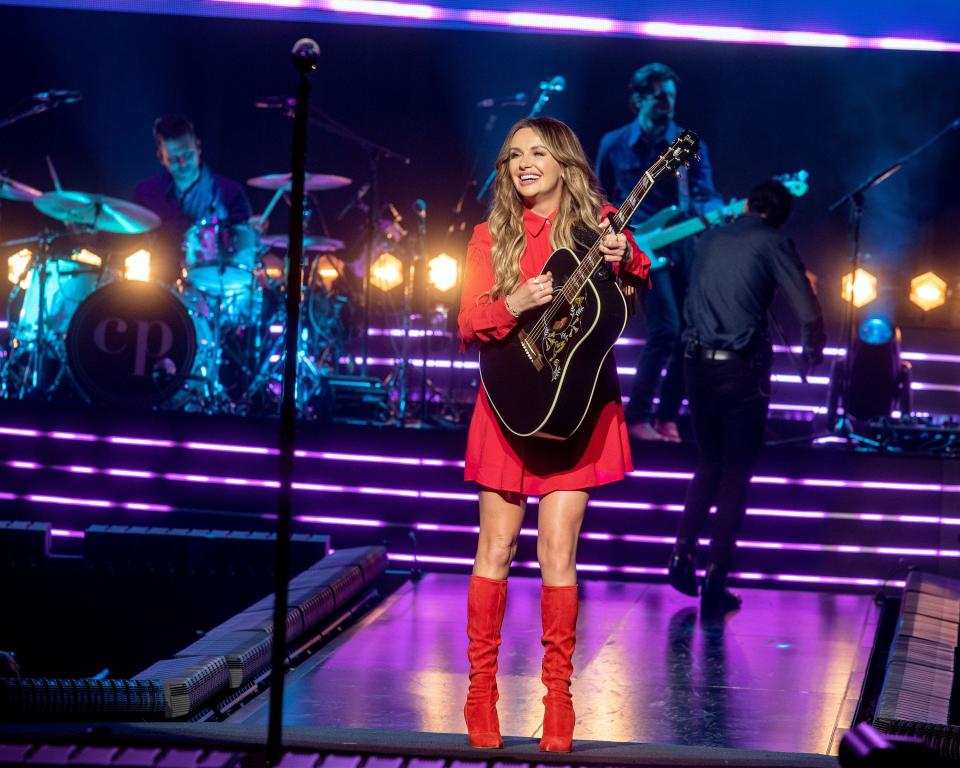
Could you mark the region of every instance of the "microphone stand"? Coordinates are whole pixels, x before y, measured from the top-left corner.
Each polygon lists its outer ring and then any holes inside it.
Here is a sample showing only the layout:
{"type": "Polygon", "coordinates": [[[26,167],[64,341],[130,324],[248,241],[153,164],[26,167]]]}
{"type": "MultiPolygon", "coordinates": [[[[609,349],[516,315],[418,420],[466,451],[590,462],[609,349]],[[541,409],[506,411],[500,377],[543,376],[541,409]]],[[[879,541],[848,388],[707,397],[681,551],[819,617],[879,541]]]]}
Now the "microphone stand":
{"type": "MultiPolygon", "coordinates": [[[[421,343],[421,375],[420,398],[421,426],[426,426],[428,415],[426,391],[427,391],[428,355],[430,335],[427,320],[427,311],[425,307],[423,313],[423,335],[421,343]]],[[[417,246],[413,258],[413,264],[426,265],[426,258],[425,242],[426,236],[426,210],[422,209],[417,212],[417,246]]],[[[410,322],[409,311],[405,311],[405,336],[410,322]]],[[[421,285],[427,285],[429,281],[423,280],[421,285]]],[[[411,277],[414,270],[411,265],[411,277]]]]}
{"type": "MultiPolygon", "coordinates": [[[[851,234],[850,276],[854,282],[860,265],[861,231],[866,191],[881,184],[899,171],[906,164],[936,142],[948,132],[960,126],[960,116],[950,122],[933,136],[888,166],[870,176],[829,206],[828,211],[832,212],[849,202],[849,225],[851,234]]],[[[847,405],[852,384],[852,349],[854,344],[856,309],[853,302],[853,284],[852,282],[844,316],[843,332],[845,345],[845,352],[840,390],[844,409],[843,416],[832,429],[837,436],[861,442],[874,443],[852,433],[852,427],[847,414],[847,405]]]]}
{"type": "Polygon", "coordinates": [[[6,117],[0,119],[0,128],[11,126],[24,119],[41,114],[63,104],[70,103],[74,103],[69,100],[57,100],[55,99],[44,101],[34,99],[31,104],[24,104],[26,99],[20,101],[12,113],[6,117]]]}
{"type": "Polygon", "coordinates": [[[332,135],[344,138],[359,146],[367,152],[368,156],[370,199],[368,214],[368,233],[363,284],[363,336],[361,342],[361,376],[367,376],[370,318],[371,290],[370,273],[374,257],[373,253],[377,231],[380,202],[379,185],[379,165],[382,158],[396,160],[409,167],[411,159],[391,149],[363,137],[319,110],[312,110],[309,120],[310,124],[332,135]]]}
{"type": "Polygon", "coordinates": [[[304,38],[295,43],[292,53],[293,64],[299,73],[292,141],[292,162],[288,260],[286,294],[286,328],[280,424],[279,465],[279,490],[277,500],[277,534],[269,714],[267,741],[267,760],[270,765],[278,765],[282,756],[282,725],[283,691],[287,650],[286,631],[290,561],[290,539],[292,528],[292,484],[295,452],[296,402],[296,386],[299,343],[299,316],[300,310],[303,218],[309,89],[308,74],[316,69],[319,47],[315,41],[304,38]]]}
{"type": "MultiPolygon", "coordinates": [[[[540,87],[540,94],[527,117],[528,119],[538,116],[549,101],[552,88],[548,88],[540,87]]],[[[496,167],[490,173],[475,198],[478,203],[482,203],[486,195],[496,176],[496,167]]]]}

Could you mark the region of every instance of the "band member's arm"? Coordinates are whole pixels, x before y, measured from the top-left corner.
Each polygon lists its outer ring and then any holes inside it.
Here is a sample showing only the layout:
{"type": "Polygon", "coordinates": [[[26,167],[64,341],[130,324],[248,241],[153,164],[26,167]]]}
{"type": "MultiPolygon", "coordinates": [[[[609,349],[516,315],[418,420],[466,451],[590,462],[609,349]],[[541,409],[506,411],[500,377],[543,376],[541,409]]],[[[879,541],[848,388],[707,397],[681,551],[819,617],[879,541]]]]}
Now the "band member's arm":
{"type": "Polygon", "coordinates": [[[253,214],[252,207],[248,197],[242,185],[236,184],[231,184],[228,188],[224,190],[224,203],[227,210],[227,220],[233,222],[247,222],[253,214]]]}
{"type": "Polygon", "coordinates": [[[725,204],[715,187],[712,176],[712,168],[707,145],[702,141],[697,152],[699,159],[692,161],[689,168],[689,178],[691,202],[694,210],[698,215],[702,215],[725,204]]]}
{"type": "Polygon", "coordinates": [[[477,226],[467,248],[466,267],[463,282],[458,320],[459,333],[464,346],[479,341],[487,341],[505,338],[518,321],[507,307],[503,296],[491,302],[489,292],[495,281],[491,253],[492,242],[484,225],[477,226]]]}
{"type": "Polygon", "coordinates": [[[772,264],[777,284],[785,294],[801,325],[801,337],[804,357],[813,365],[822,361],[822,354],[826,339],[822,310],[806,274],[806,270],[791,239],[780,236],[772,250],[772,264]]]}

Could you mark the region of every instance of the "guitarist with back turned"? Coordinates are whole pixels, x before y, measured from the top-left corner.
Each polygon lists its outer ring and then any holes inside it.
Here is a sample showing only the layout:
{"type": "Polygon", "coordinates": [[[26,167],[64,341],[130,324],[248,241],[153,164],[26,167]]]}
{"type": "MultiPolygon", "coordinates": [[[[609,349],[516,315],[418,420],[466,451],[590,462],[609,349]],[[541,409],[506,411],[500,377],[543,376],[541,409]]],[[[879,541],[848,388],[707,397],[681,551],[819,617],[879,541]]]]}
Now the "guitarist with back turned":
{"type": "Polygon", "coordinates": [[[544,651],[542,679],[547,689],[541,750],[566,752],[571,749],[575,716],[569,691],[578,607],[575,562],[577,540],[591,488],[622,479],[632,466],[614,359],[608,348],[601,351],[598,369],[589,376],[584,415],[574,420],[572,434],[561,440],[533,436],[543,418],[526,431],[500,417],[523,424],[529,408],[507,417],[510,406],[540,387],[546,392],[566,376],[582,372],[587,355],[574,351],[605,318],[613,317],[621,332],[627,311],[611,271],[645,281],[650,262],[617,223],[604,218],[617,210],[606,205],[580,143],[569,127],[553,118],[525,118],[511,128],[497,157],[493,204],[488,221],[477,226],[469,243],[458,324],[463,344],[480,344],[483,382],[469,428],[464,477],[479,484],[479,541],[467,598],[467,624],[470,683],[464,713],[471,746],[495,748],[503,746],[497,713],[496,667],[507,592],[506,585],[529,495],[539,496],[537,550],[543,585],[541,600],[544,651]],[[578,294],[558,271],[544,271],[562,246],[582,257],[573,265],[589,263],[592,253],[598,267],[578,294]],[[527,328],[526,340],[539,339],[530,359],[522,352],[514,365],[484,370],[484,350],[519,351],[519,335],[527,328]],[[601,296],[612,305],[592,317],[601,296]],[[578,368],[553,378],[566,362],[578,368]],[[488,389],[507,393],[501,398],[488,394],[488,389]]]}
{"type": "MultiPolygon", "coordinates": [[[[631,436],[644,440],[680,441],[676,421],[683,394],[681,333],[687,262],[691,251],[692,241],[678,243],[660,254],[669,257],[671,265],[653,275],[651,289],[642,293],[646,325],[646,343],[641,354],[626,411],[631,436]],[[654,398],[659,392],[660,402],[654,414],[654,398]],[[665,368],[668,374],[661,382],[661,372],[665,368]]],[[[681,131],[674,120],[679,78],[671,68],[661,63],[650,63],[635,71],[628,86],[630,110],[637,116],[630,123],[603,136],[596,158],[596,176],[613,203],[621,204],[637,178],[681,131]]],[[[641,233],[669,222],[672,216],[701,216],[723,204],[714,186],[707,147],[701,141],[697,157],[675,177],[662,179],[644,201],[630,223],[641,233]]]]}

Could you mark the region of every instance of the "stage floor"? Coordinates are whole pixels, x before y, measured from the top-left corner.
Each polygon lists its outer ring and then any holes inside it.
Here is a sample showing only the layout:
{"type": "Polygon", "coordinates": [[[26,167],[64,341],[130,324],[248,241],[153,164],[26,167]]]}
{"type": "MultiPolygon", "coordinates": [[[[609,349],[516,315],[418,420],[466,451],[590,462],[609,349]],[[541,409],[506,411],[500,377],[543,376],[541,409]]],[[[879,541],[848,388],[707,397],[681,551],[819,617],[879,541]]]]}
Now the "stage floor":
{"type": "MultiPolygon", "coordinates": [[[[577,740],[633,742],[833,754],[855,711],[879,614],[870,595],[743,589],[744,608],[721,624],[701,624],[693,601],[660,584],[584,581],[573,687],[577,740]]],[[[417,583],[407,582],[366,617],[288,675],[285,690],[285,725],[464,734],[462,711],[467,682],[465,607],[468,576],[430,573],[417,583]]],[[[539,579],[513,577],[510,582],[500,661],[500,720],[505,737],[538,738],[541,726],[539,579]]],[[[264,695],[231,716],[230,725],[264,726],[269,705],[264,695]]]]}

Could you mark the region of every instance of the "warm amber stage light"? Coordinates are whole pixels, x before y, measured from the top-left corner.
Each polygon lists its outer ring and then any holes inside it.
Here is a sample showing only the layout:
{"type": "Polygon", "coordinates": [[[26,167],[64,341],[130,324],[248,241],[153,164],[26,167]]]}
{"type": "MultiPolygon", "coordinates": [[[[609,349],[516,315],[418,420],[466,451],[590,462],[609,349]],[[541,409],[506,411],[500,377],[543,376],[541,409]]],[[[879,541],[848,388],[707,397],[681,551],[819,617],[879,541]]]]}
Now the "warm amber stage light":
{"type": "Polygon", "coordinates": [[[385,252],[372,264],[370,279],[371,284],[383,291],[388,291],[398,286],[403,282],[402,271],[402,264],[398,258],[389,252],[385,252]]]}
{"type": "Polygon", "coordinates": [[[100,256],[84,248],[78,251],[74,251],[71,255],[71,260],[77,262],[97,267],[102,266],[102,260],[100,256]]]}
{"type": "Polygon", "coordinates": [[[911,279],[909,299],[925,312],[943,305],[946,301],[947,283],[933,272],[927,272],[911,279]]]}
{"type": "Polygon", "coordinates": [[[457,261],[445,253],[441,253],[428,262],[429,272],[429,282],[440,291],[447,291],[454,287],[457,283],[458,271],[458,265],[457,261]]]}
{"type": "Polygon", "coordinates": [[[841,282],[841,296],[845,301],[852,302],[855,307],[860,308],[871,302],[877,298],[877,286],[878,282],[875,276],[863,269],[857,269],[855,275],[849,273],[843,276],[841,282]]]}
{"type": "Polygon", "coordinates": [[[316,269],[316,273],[325,288],[329,290],[340,275],[343,263],[340,259],[322,254],[318,259],[316,269]]]}
{"type": "Polygon", "coordinates": [[[126,257],[124,264],[125,268],[125,278],[131,280],[148,281],[150,278],[150,269],[151,253],[147,250],[141,249],[126,257]]]}
{"type": "Polygon", "coordinates": [[[28,249],[24,248],[8,257],[8,279],[10,283],[16,284],[20,282],[23,277],[27,266],[32,256],[32,252],[28,249]]]}

